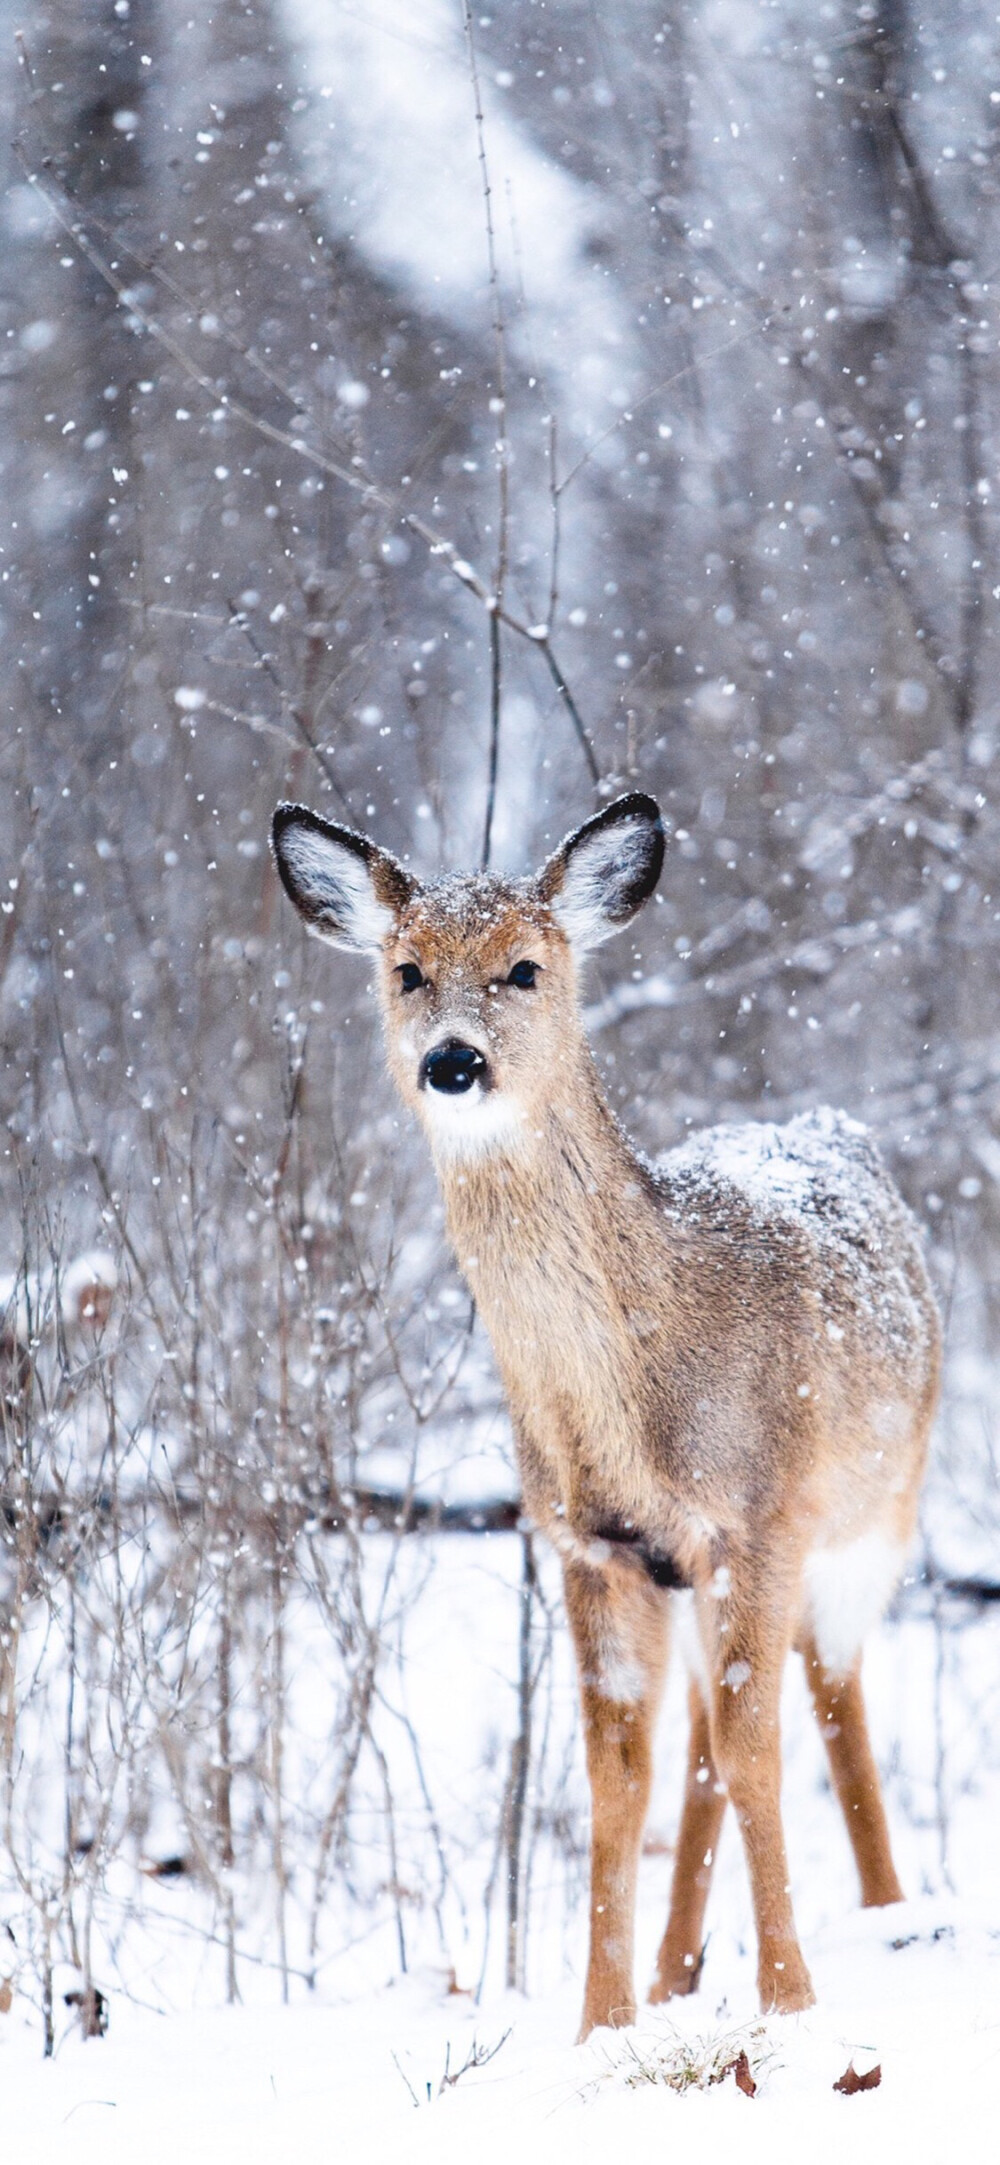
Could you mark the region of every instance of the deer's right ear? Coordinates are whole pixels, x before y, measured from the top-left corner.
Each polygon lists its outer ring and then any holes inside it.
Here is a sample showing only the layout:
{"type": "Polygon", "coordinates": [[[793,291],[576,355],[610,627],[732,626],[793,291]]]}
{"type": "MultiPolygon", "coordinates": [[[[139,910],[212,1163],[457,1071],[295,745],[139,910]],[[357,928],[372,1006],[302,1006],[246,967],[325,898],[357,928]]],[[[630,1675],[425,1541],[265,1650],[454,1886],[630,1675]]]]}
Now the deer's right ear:
{"type": "Polygon", "coordinates": [[[418,886],[397,860],[361,834],[329,822],[305,806],[283,803],[278,806],[272,821],[272,847],[283,887],[313,933],[336,945],[363,952],[377,952],[418,886]]]}

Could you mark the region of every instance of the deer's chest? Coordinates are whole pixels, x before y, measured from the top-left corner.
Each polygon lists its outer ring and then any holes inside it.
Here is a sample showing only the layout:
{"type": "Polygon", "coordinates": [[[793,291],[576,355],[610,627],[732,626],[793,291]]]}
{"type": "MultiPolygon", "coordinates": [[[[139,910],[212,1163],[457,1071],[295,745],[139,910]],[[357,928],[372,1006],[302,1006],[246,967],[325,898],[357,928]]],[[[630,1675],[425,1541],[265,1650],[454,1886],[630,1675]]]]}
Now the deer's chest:
{"type": "Polygon", "coordinates": [[[566,1237],[533,1251],[484,1253],[477,1264],[479,1301],[510,1404],[527,1491],[540,1478],[550,1504],[557,1498],[564,1513],[590,1520],[615,1510],[637,1508],[649,1484],[648,1451],[644,1448],[643,1365],[633,1323],[592,1245],[566,1237]]]}

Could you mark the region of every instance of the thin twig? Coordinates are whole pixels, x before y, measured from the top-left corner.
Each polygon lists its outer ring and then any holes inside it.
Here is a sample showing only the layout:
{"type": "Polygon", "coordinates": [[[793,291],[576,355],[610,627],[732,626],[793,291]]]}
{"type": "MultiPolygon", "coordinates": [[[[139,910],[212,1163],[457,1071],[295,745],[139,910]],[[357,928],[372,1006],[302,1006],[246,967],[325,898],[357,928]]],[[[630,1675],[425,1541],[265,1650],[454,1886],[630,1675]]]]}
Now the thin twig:
{"type": "MultiPolygon", "coordinates": [[[[960,661],[955,692],[955,723],[963,736],[975,709],[978,657],[986,576],[985,568],[987,541],[983,506],[977,486],[982,472],[977,368],[967,332],[957,343],[957,358],[963,389],[959,454],[962,471],[968,561],[961,591],[960,661]]],[[[883,95],[888,122],[913,191],[925,238],[930,244],[937,268],[956,281],[950,265],[964,258],[964,251],[943,220],[895,91],[887,83],[883,95]]]]}
{"type": "Polygon", "coordinates": [[[552,516],[552,530],[550,548],[550,578],[549,597],[546,621],[548,635],[550,635],[555,621],[559,592],[559,560],[561,536],[561,493],[558,483],[558,450],[557,419],[555,411],[548,415],[548,454],[549,488],[552,516]]]}
{"type": "MultiPolygon", "coordinates": [[[[355,817],[348,797],[340,784],[328,755],[316,740],[298,703],[289,701],[287,710],[302,740],[312,754],[341,805],[351,818],[355,817]]],[[[242,632],[251,648],[260,667],[268,677],[280,697],[284,698],[283,688],[271,657],[259,644],[245,614],[232,600],[229,604],[231,619],[242,632]]],[[[286,732],[275,728],[275,733],[290,743],[286,732]]],[[[246,719],[241,716],[230,716],[236,719],[246,719]]],[[[229,710],[218,708],[222,713],[229,710]]],[[[215,703],[205,702],[209,707],[215,703]]]]}
{"type": "Polygon", "coordinates": [[[14,39],[17,50],[18,64],[23,70],[27,79],[32,98],[36,98],[38,94],[35,74],[24,32],[20,28],[14,31],[14,39]]]}
{"type": "Polygon", "coordinates": [[[547,631],[544,637],[536,637],[535,641],[543,655],[557,689],[569,714],[584,754],[592,781],[597,788],[601,780],[601,771],[590,736],[584,724],[553,650],[547,631]]]}
{"type": "Polygon", "coordinates": [[[395,2051],[391,2049],[390,2056],[410,2096],[414,2107],[419,2107],[419,2100],[401,2064],[395,2051]]]}
{"type": "Polygon", "coordinates": [[[524,1990],[526,1946],[523,1900],[524,1833],[531,1751],[533,1680],[531,1656],[531,1634],[536,1572],[533,1541],[530,1530],[522,1534],[522,1573],[519,1604],[518,1731],[513,1747],[509,1796],[507,1859],[507,1938],[505,1976],[507,1988],[524,1990]]]}
{"type": "Polygon", "coordinates": [[[487,797],[481,857],[481,869],[487,869],[490,862],[492,834],[498,772],[501,708],[501,667],[500,620],[498,612],[493,611],[490,618],[490,733],[487,784],[487,797]]]}
{"type": "Polygon", "coordinates": [[[489,2064],[498,2054],[513,2032],[508,2028],[492,2047],[481,2046],[474,2036],[464,2062],[453,2071],[450,2067],[450,2041],[446,2046],[445,2067],[438,2088],[438,2096],[442,2095],[446,2088],[454,2087],[466,2073],[479,2069],[489,2064]]]}
{"type": "Polygon", "coordinates": [[[508,557],[509,508],[509,449],[507,423],[506,361],[505,329],[497,263],[483,109],[470,0],[462,0],[463,20],[474,103],[478,161],[480,169],[497,376],[496,396],[490,400],[490,412],[497,414],[498,535],[494,603],[490,613],[490,731],[487,797],[481,858],[482,869],[489,866],[498,771],[502,684],[501,624],[508,557]]]}

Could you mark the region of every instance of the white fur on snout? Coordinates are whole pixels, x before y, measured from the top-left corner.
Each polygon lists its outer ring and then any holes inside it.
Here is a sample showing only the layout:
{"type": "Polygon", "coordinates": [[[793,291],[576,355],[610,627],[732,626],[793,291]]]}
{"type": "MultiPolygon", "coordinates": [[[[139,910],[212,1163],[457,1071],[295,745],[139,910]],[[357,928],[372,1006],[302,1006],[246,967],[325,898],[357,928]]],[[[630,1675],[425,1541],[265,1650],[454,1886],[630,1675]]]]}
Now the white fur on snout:
{"type": "Polygon", "coordinates": [[[420,1109],[436,1155],[448,1158],[471,1158],[518,1146],[524,1135],[523,1112],[517,1100],[499,1089],[484,1090],[477,1079],[465,1093],[439,1093],[428,1085],[420,1092],[420,1109]]]}

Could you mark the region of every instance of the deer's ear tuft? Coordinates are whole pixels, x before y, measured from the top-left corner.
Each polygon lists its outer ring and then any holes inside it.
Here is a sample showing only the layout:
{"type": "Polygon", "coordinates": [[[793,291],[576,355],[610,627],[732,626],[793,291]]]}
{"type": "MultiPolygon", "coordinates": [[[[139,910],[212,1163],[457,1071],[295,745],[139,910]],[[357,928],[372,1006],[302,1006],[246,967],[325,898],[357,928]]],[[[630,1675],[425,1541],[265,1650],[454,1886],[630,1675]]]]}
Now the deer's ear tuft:
{"type": "Polygon", "coordinates": [[[364,836],[329,822],[303,805],[280,804],[272,821],[272,843],[277,869],[287,894],[313,932],[334,944],[362,952],[378,951],[415,891],[416,883],[397,860],[364,836]]]}
{"type": "Polygon", "coordinates": [[[631,920],[655,888],[662,867],[664,852],[664,832],[659,808],[652,798],[636,791],[615,801],[566,838],[539,873],[537,885],[540,898],[548,903],[571,944],[582,952],[603,942],[631,920]]]}

